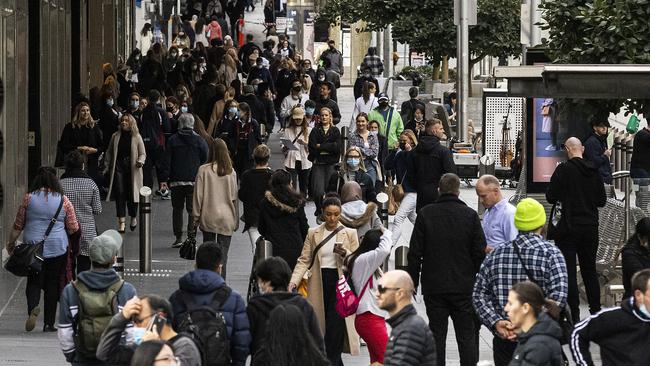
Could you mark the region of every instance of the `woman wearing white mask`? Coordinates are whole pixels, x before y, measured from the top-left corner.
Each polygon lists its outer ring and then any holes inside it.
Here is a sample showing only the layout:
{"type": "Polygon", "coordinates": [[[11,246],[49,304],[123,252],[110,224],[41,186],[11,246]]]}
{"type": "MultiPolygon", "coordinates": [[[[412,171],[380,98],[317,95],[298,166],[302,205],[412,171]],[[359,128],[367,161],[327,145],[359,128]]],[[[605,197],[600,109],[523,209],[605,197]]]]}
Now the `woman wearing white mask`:
{"type": "Polygon", "coordinates": [[[368,126],[369,121],[366,112],[361,112],[356,118],[356,130],[349,136],[349,145],[354,146],[359,148],[363,154],[363,159],[366,171],[371,178],[374,185],[379,176],[381,178],[381,169],[377,158],[379,151],[379,143],[376,135],[369,133],[368,126]]]}
{"type": "Polygon", "coordinates": [[[333,173],[330,177],[327,192],[336,192],[340,195],[342,187],[346,182],[353,181],[357,182],[361,186],[362,192],[362,200],[367,203],[376,201],[376,193],[374,185],[370,176],[366,173],[366,169],[363,160],[363,155],[359,147],[353,146],[346,151],[345,162],[338,171],[333,173]]]}

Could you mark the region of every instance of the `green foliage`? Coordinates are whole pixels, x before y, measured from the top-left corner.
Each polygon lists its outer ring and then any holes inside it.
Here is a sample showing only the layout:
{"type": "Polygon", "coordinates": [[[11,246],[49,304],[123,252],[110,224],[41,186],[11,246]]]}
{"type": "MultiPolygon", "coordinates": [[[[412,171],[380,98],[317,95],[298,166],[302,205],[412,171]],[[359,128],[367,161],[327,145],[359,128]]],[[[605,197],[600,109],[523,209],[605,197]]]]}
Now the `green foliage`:
{"type": "MultiPolygon", "coordinates": [[[[540,6],[543,12],[544,29],[549,30],[548,53],[551,59],[558,63],[587,64],[650,64],[650,0],[544,0],[540,6]]],[[[650,110],[650,100],[610,100],[606,101],[586,101],[583,106],[591,110],[589,114],[597,118],[606,117],[609,112],[617,112],[623,104],[631,111],[647,114],[650,110]]]]}

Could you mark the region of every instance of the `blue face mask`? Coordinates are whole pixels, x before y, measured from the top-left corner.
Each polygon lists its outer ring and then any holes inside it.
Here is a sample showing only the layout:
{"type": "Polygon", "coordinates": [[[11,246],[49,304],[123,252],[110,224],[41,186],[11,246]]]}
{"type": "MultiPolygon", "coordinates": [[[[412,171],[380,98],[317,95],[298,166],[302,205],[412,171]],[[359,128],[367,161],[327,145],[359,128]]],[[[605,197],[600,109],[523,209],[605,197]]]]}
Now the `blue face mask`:
{"type": "Polygon", "coordinates": [[[133,337],[133,341],[136,345],[140,345],[142,343],[142,339],[147,329],[145,328],[137,327],[133,327],[133,334],[132,332],[133,337]]]}
{"type": "Polygon", "coordinates": [[[131,104],[132,108],[135,109],[139,108],[139,101],[132,101],[131,104]]]}
{"type": "Polygon", "coordinates": [[[358,167],[360,163],[360,159],[358,158],[349,158],[347,159],[347,163],[350,167],[354,168],[358,167]]]}
{"type": "Polygon", "coordinates": [[[305,111],[307,115],[313,115],[315,111],[315,108],[306,108],[305,111]]]}
{"type": "Polygon", "coordinates": [[[181,107],[181,112],[184,113],[188,113],[188,107],[184,106],[181,107]]]}
{"type": "Polygon", "coordinates": [[[114,103],[113,99],[108,99],[106,102],[107,106],[112,107],[114,103]]]}
{"type": "Polygon", "coordinates": [[[650,318],[650,310],[649,312],[644,303],[639,306],[639,310],[648,318],[650,318]]]}
{"type": "Polygon", "coordinates": [[[228,109],[229,114],[230,114],[237,117],[239,116],[239,111],[236,107],[232,107],[228,109]]]}

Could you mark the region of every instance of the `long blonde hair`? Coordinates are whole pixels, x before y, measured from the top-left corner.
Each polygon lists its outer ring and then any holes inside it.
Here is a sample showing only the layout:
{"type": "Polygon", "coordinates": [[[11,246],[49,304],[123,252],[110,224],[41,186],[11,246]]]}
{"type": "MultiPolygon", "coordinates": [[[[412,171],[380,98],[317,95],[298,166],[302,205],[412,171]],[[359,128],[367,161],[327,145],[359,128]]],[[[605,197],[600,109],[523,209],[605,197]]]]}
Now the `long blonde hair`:
{"type": "Polygon", "coordinates": [[[223,176],[231,174],[233,171],[232,162],[230,156],[229,151],[225,142],[220,138],[216,138],[211,142],[210,151],[210,161],[212,170],[217,172],[218,176],[223,176]]]}
{"type": "MultiPolygon", "coordinates": [[[[131,135],[133,137],[137,137],[135,136],[139,135],[139,131],[136,120],[135,119],[130,113],[125,113],[120,119],[120,124],[122,120],[127,119],[129,123],[131,135]]],[[[122,131],[123,132],[120,125],[119,130],[121,135],[122,131]]]]}
{"type": "MultiPolygon", "coordinates": [[[[87,102],[83,101],[82,100],[75,108],[75,112],[73,118],[71,122],[73,128],[78,128],[85,127],[80,122],[80,111],[83,106],[88,107],[89,111],[91,109],[89,104],[87,102]]],[[[89,120],[85,126],[90,128],[94,128],[96,123],[95,119],[94,121],[91,114],[89,120]]]]}

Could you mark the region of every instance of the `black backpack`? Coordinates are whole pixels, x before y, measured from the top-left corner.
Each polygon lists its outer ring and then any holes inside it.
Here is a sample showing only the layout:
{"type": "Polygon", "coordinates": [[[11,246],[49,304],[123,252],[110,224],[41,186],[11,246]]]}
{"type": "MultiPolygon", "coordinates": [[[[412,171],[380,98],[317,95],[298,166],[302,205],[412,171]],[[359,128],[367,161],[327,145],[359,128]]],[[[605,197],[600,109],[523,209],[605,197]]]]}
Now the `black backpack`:
{"type": "Polygon", "coordinates": [[[180,291],[180,301],[185,305],[186,311],[179,315],[178,327],[177,332],[186,334],[195,341],[201,353],[202,365],[207,366],[231,365],[230,344],[227,332],[227,325],[224,317],[221,311],[221,307],[231,294],[231,290],[228,286],[224,285],[217,289],[210,305],[197,305],[193,295],[183,290],[180,291]]]}

